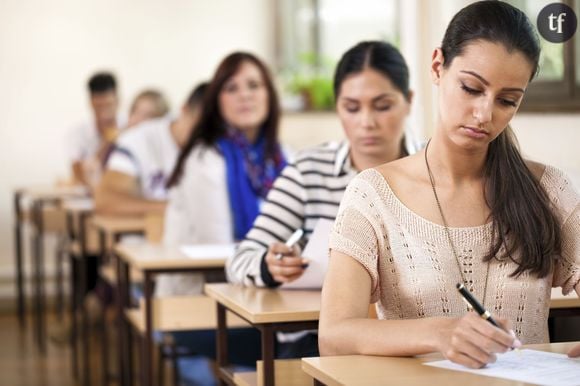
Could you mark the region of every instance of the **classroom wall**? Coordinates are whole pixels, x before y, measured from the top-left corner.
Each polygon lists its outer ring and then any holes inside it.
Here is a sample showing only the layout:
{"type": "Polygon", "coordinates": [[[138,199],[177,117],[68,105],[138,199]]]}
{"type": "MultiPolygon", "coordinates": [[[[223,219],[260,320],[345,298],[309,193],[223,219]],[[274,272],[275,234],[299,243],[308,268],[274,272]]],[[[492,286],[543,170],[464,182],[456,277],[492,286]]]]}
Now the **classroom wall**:
{"type": "Polygon", "coordinates": [[[269,0],[223,0],[201,1],[174,0],[167,2],[152,0],[84,0],[24,1],[9,0],[0,2],[0,154],[0,297],[12,291],[12,286],[2,287],[2,283],[13,278],[12,229],[12,190],[17,187],[36,183],[49,184],[68,175],[63,149],[64,136],[69,127],[88,117],[88,102],[85,89],[86,80],[97,69],[110,69],[118,75],[124,112],[132,97],[142,88],[152,86],[161,88],[168,96],[175,111],[195,83],[210,77],[221,58],[233,50],[249,50],[270,62],[273,57],[272,26],[273,2],[269,0]]]}

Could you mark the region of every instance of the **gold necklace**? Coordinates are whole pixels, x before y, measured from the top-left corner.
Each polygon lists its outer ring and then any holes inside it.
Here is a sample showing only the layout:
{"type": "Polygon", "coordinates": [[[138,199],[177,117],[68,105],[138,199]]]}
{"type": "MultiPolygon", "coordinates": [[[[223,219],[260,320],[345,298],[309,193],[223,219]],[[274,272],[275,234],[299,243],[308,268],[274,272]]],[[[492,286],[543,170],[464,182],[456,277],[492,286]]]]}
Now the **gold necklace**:
{"type": "MultiPolygon", "coordinates": [[[[461,264],[459,260],[459,256],[451,235],[448,224],[444,215],[440,201],[436,190],[434,178],[428,161],[427,154],[430,142],[429,140],[425,148],[424,156],[425,162],[429,177],[432,189],[435,199],[442,221],[444,225],[444,228],[454,256],[461,279],[466,288],[469,288],[470,292],[473,292],[473,286],[468,284],[462,269],[461,264]]],[[[489,273],[490,263],[488,260],[487,265],[485,282],[484,286],[484,290],[482,300],[484,306],[487,290],[488,281],[489,273]]]]}

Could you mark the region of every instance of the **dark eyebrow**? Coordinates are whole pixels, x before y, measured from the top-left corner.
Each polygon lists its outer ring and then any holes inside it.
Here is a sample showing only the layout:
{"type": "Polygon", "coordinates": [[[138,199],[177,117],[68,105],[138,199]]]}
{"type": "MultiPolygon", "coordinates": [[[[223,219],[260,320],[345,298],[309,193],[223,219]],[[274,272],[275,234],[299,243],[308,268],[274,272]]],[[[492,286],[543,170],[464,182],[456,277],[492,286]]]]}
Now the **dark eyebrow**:
{"type": "MultiPolygon", "coordinates": [[[[389,93],[383,93],[377,96],[372,99],[373,102],[380,100],[386,97],[394,97],[395,94],[389,93]]],[[[358,102],[358,99],[350,98],[346,96],[342,96],[339,98],[352,102],[358,102]]]]}
{"type": "MultiPolygon", "coordinates": [[[[470,71],[462,70],[461,73],[465,73],[473,76],[480,80],[484,85],[488,86],[490,85],[488,81],[480,75],[472,71],[470,71]]],[[[525,93],[525,90],[520,88],[516,88],[512,87],[513,88],[503,88],[502,91],[503,91],[514,92],[512,91],[518,92],[525,93]]]]}

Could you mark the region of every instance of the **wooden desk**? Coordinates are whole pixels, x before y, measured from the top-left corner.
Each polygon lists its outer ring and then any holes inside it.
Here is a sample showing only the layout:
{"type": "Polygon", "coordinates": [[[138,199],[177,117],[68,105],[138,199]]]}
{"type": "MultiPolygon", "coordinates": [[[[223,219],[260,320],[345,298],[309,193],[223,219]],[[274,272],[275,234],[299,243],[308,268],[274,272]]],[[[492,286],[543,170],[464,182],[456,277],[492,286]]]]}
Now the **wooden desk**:
{"type": "Polygon", "coordinates": [[[319,316],[321,291],[313,291],[283,290],[246,287],[225,283],[221,284],[205,284],[205,293],[218,302],[217,314],[218,325],[217,338],[217,359],[221,384],[227,383],[231,385],[235,384],[233,373],[227,368],[227,333],[226,310],[232,312],[247,321],[261,332],[262,356],[264,372],[264,386],[274,386],[274,375],[275,333],[297,331],[309,329],[317,329],[319,316]]]}
{"type": "MultiPolygon", "coordinates": [[[[117,244],[114,249],[114,254],[117,258],[117,275],[119,294],[119,315],[123,315],[129,306],[130,268],[142,270],[144,278],[143,284],[144,300],[143,298],[144,315],[143,356],[141,366],[141,384],[147,386],[153,383],[153,334],[154,330],[153,279],[154,275],[164,273],[212,272],[223,271],[227,257],[203,260],[191,259],[181,252],[179,247],[167,247],[160,244],[154,244],[145,242],[142,244],[117,244]]],[[[132,363],[131,352],[131,342],[119,338],[122,375],[122,384],[131,385],[131,374],[125,370],[131,368],[128,364],[132,363]]],[[[119,337],[128,336],[124,331],[124,321],[120,321],[119,337]]]]}
{"type": "Polygon", "coordinates": [[[144,235],[146,224],[144,217],[123,217],[113,216],[95,215],[91,220],[91,224],[99,233],[100,252],[103,259],[109,249],[113,247],[115,243],[119,242],[122,236],[131,234],[144,235]]]}
{"type": "Polygon", "coordinates": [[[89,193],[84,187],[74,186],[61,187],[51,186],[34,186],[15,190],[14,194],[15,236],[15,255],[18,316],[21,328],[25,326],[25,313],[26,309],[23,267],[22,228],[24,218],[23,201],[28,200],[31,206],[30,221],[34,231],[31,250],[33,271],[34,301],[34,333],[36,341],[41,353],[46,353],[46,333],[44,279],[44,254],[43,241],[45,229],[45,205],[57,206],[63,198],[85,196],[89,193]]]}
{"type": "MultiPolygon", "coordinates": [[[[217,325],[216,314],[216,302],[212,299],[203,295],[194,295],[190,296],[182,296],[154,298],[152,303],[153,315],[153,330],[164,332],[182,331],[203,330],[211,330],[215,329],[217,325]]],[[[145,319],[145,309],[143,299],[140,302],[140,307],[126,310],[125,315],[128,320],[139,333],[144,334],[146,330],[145,319]]],[[[228,324],[237,328],[246,327],[250,327],[247,323],[232,313],[228,319],[228,324]]]]}
{"type": "Polygon", "coordinates": [[[566,296],[562,295],[562,291],[561,288],[553,288],[551,292],[550,316],[556,316],[552,314],[557,312],[557,310],[570,310],[576,315],[580,315],[580,299],[577,293],[574,291],[566,296]]]}
{"type": "MultiPolygon", "coordinates": [[[[467,385],[474,386],[493,386],[524,385],[519,382],[468,373],[452,371],[423,365],[424,362],[443,359],[438,355],[433,355],[417,358],[385,357],[355,355],[353,356],[338,356],[311,358],[302,358],[302,369],[315,379],[315,384],[319,385],[324,384],[328,386],[368,386],[374,385],[441,386],[467,385]]],[[[525,348],[561,353],[565,353],[576,343],[557,343],[542,345],[529,345],[525,348]]]]}

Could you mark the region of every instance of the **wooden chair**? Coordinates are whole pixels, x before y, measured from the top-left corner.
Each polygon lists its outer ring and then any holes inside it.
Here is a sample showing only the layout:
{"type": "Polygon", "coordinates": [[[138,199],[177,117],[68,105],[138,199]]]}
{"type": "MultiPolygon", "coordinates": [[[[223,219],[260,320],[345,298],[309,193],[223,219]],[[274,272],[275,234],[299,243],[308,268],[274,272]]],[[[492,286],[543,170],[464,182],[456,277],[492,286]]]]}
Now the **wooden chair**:
{"type": "MultiPolygon", "coordinates": [[[[203,295],[196,296],[185,296],[157,298],[153,299],[153,325],[156,332],[165,333],[179,331],[190,331],[216,329],[217,325],[215,301],[203,295]]],[[[195,355],[195,353],[179,353],[173,341],[161,341],[158,348],[158,386],[163,385],[164,376],[164,360],[167,359],[171,361],[173,372],[173,381],[176,386],[179,380],[179,371],[177,367],[177,358],[181,357],[195,355]]],[[[125,318],[129,323],[132,329],[132,333],[136,336],[138,343],[142,343],[145,332],[145,314],[143,302],[141,300],[138,308],[125,310],[125,318]]],[[[237,327],[248,327],[248,323],[228,312],[228,326],[237,327]]]]}

